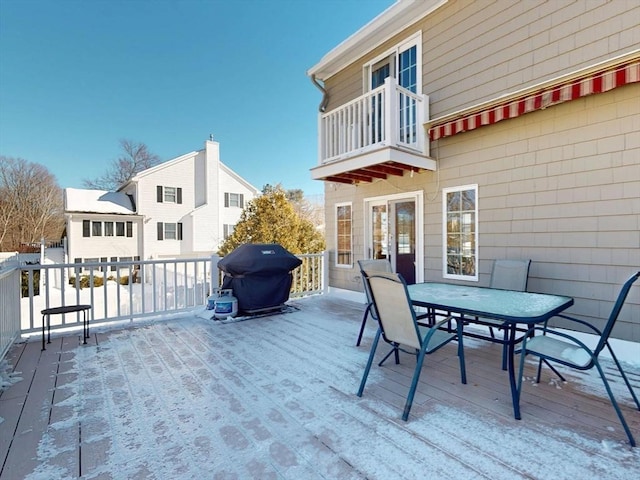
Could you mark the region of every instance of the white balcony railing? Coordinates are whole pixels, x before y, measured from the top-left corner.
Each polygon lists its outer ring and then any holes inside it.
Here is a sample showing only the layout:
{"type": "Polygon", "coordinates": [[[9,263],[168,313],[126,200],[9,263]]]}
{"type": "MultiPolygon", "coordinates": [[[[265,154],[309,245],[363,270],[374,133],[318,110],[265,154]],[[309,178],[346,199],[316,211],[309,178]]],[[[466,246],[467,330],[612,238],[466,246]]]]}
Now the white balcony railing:
{"type": "Polygon", "coordinates": [[[331,111],[320,114],[319,121],[319,164],[324,164],[351,156],[356,156],[381,147],[397,147],[412,151],[421,155],[427,155],[425,136],[420,127],[428,120],[428,96],[418,95],[398,85],[393,77],[388,77],[383,85],[331,111]]]}

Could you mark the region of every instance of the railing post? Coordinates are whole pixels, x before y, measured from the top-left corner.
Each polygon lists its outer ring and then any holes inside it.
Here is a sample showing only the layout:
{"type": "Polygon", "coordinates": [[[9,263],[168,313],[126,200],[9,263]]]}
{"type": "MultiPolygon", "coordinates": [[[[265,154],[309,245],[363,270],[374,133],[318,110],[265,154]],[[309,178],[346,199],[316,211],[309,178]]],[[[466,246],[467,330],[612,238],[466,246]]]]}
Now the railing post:
{"type": "Polygon", "coordinates": [[[385,84],[384,121],[385,143],[388,145],[397,145],[398,141],[398,134],[397,129],[399,128],[398,115],[398,95],[395,87],[396,83],[394,77],[390,76],[385,79],[385,84]]]}
{"type": "Polygon", "coordinates": [[[213,288],[220,288],[219,278],[220,276],[218,270],[218,264],[220,257],[214,254],[211,258],[211,290],[210,294],[214,293],[213,292],[213,288]]]}
{"type": "Polygon", "coordinates": [[[430,142],[428,134],[428,131],[424,130],[424,124],[430,120],[429,99],[428,95],[422,94],[422,109],[416,109],[422,117],[417,119],[417,128],[422,129],[422,131],[417,131],[418,147],[419,149],[424,155],[429,156],[430,154],[430,142]]]}
{"type": "Polygon", "coordinates": [[[323,294],[327,294],[329,285],[329,252],[326,250],[322,252],[321,267],[321,275],[322,281],[321,290],[323,294]]]}

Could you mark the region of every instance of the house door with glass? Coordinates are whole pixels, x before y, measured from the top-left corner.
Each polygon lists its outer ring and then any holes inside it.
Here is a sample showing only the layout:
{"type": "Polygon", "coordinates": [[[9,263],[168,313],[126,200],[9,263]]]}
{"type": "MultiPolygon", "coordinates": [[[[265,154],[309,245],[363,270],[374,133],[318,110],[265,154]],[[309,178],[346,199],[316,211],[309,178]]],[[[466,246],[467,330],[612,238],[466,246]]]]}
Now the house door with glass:
{"type": "Polygon", "coordinates": [[[418,234],[416,208],[416,198],[395,199],[391,198],[367,201],[368,220],[367,231],[367,258],[378,259],[386,259],[390,261],[393,271],[402,274],[408,284],[416,283],[418,276],[417,263],[416,252],[421,250],[417,249],[416,241],[418,234]]]}

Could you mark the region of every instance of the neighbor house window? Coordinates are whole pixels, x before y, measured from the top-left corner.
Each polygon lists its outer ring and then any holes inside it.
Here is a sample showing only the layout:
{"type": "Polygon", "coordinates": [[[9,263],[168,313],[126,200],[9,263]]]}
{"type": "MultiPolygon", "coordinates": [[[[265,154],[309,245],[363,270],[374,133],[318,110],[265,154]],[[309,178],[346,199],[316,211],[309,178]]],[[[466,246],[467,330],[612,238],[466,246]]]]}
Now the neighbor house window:
{"type": "Polygon", "coordinates": [[[127,221],[126,224],[126,236],[128,237],[132,237],[133,235],[133,222],[129,221],[127,221]]]}
{"type": "Polygon", "coordinates": [[[225,207],[233,207],[244,208],[244,198],[243,194],[235,193],[225,193],[224,196],[225,207]]]}
{"type": "Polygon", "coordinates": [[[182,204],[182,188],[178,187],[162,186],[157,186],[157,202],[160,203],[166,202],[167,203],[173,203],[182,204]]]}
{"type": "Polygon", "coordinates": [[[112,222],[104,222],[104,235],[107,236],[114,236],[114,223],[112,222]]]}
{"type": "Polygon", "coordinates": [[[94,221],[92,223],[92,236],[102,236],[102,222],[98,222],[94,221]]]}
{"type": "Polygon", "coordinates": [[[337,244],[336,265],[345,266],[352,266],[352,208],[351,204],[338,204],[336,207],[336,220],[337,244]]]}
{"type": "Polygon", "coordinates": [[[182,223],[157,222],[157,240],[182,240],[183,236],[183,232],[182,223]]]}
{"type": "Polygon", "coordinates": [[[125,223],[123,222],[116,222],[116,236],[124,236],[125,234],[125,223]]]}
{"type": "Polygon", "coordinates": [[[466,186],[443,189],[443,276],[450,279],[473,280],[478,280],[477,260],[478,256],[477,228],[478,222],[478,185],[468,185],[466,186]]]}
{"type": "Polygon", "coordinates": [[[232,235],[234,231],[235,225],[228,224],[224,224],[223,227],[223,237],[225,240],[232,235]]]}
{"type": "Polygon", "coordinates": [[[89,220],[83,220],[83,237],[90,237],[91,233],[91,225],[89,220]]]}

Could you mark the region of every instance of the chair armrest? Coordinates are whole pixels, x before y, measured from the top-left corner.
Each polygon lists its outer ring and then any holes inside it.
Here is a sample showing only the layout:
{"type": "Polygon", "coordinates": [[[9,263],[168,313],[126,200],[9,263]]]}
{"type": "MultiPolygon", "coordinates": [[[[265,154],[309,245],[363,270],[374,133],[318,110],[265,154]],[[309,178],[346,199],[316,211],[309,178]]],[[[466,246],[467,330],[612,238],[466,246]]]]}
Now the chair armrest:
{"type": "Polygon", "coordinates": [[[534,327],[529,330],[525,336],[525,341],[529,336],[529,332],[540,331],[546,336],[553,336],[562,338],[566,340],[587,351],[593,358],[593,350],[577,338],[563,332],[559,332],[551,330],[541,327],[534,327]]]}
{"type": "MultiPolygon", "coordinates": [[[[580,324],[588,328],[594,332],[599,336],[601,336],[602,332],[596,327],[589,323],[585,321],[571,317],[568,316],[563,314],[558,314],[554,317],[564,318],[563,319],[580,324]]],[[[546,322],[545,321],[545,327],[543,328],[547,328],[546,322]]]]}

